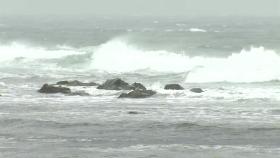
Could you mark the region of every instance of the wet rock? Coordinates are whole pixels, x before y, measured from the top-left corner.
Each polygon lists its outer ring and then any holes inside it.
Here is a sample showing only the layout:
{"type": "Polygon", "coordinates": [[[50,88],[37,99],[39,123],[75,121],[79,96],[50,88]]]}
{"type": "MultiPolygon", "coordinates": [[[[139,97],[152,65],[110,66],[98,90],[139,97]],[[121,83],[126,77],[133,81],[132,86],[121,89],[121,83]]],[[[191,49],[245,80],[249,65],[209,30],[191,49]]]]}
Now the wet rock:
{"type": "Polygon", "coordinates": [[[90,96],[90,94],[85,92],[86,91],[76,91],[78,92],[73,92],[68,95],[72,96],[90,96]]]}
{"type": "Polygon", "coordinates": [[[167,90],[184,90],[184,89],[181,85],[177,84],[169,84],[165,85],[164,89],[167,90]]]}
{"type": "Polygon", "coordinates": [[[196,93],[200,93],[205,92],[200,88],[193,88],[191,89],[190,90],[190,91],[196,93]]]}
{"type": "Polygon", "coordinates": [[[132,86],[134,90],[146,90],[146,87],[140,83],[134,83],[130,86],[132,86]]]}
{"type": "Polygon", "coordinates": [[[128,114],[135,115],[139,114],[139,112],[135,111],[129,111],[128,114]]]}
{"type": "Polygon", "coordinates": [[[60,81],[55,84],[59,85],[72,86],[98,86],[99,84],[93,82],[85,83],[81,82],[77,80],[73,80],[75,81],[60,81]]]}
{"type": "Polygon", "coordinates": [[[71,90],[69,88],[58,86],[46,84],[45,83],[39,91],[41,93],[57,93],[70,94],[71,92],[71,90]]]}
{"type": "Polygon", "coordinates": [[[114,79],[112,79],[108,80],[104,83],[101,85],[96,88],[98,89],[113,90],[131,90],[134,88],[131,86],[126,82],[118,78],[114,79]]]}
{"type": "Polygon", "coordinates": [[[128,93],[123,93],[118,97],[121,98],[145,98],[153,96],[155,93],[156,95],[156,92],[151,90],[134,90],[128,93]]]}

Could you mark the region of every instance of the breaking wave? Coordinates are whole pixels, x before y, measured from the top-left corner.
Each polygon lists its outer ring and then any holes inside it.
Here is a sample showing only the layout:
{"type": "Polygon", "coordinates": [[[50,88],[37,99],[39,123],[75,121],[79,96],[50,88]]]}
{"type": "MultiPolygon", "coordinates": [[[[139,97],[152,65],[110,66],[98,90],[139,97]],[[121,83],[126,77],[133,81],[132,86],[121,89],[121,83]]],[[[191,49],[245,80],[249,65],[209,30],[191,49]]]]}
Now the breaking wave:
{"type": "Polygon", "coordinates": [[[280,72],[278,68],[280,67],[280,57],[274,50],[267,50],[263,47],[255,48],[252,47],[249,51],[245,49],[238,53],[234,53],[225,58],[201,57],[203,56],[191,57],[183,54],[164,51],[145,51],[121,41],[112,41],[100,46],[93,55],[91,66],[96,69],[112,72],[131,72],[139,70],[150,70],[167,73],[180,73],[185,72],[187,74],[186,82],[262,82],[280,79],[280,72]]]}
{"type": "Polygon", "coordinates": [[[190,69],[190,68],[186,62],[188,59],[188,57],[180,54],[172,53],[164,50],[154,51],[149,51],[143,50],[127,43],[119,40],[114,40],[100,46],[94,53],[92,57],[92,62],[91,67],[95,69],[103,70],[109,72],[115,72],[119,73],[126,72],[133,72],[141,70],[149,70],[161,72],[184,72],[190,69]]]}
{"type": "MultiPolygon", "coordinates": [[[[185,73],[186,77],[185,81],[190,83],[213,82],[265,82],[280,79],[280,73],[279,69],[280,65],[280,57],[275,51],[266,49],[262,47],[255,48],[253,47],[248,50],[242,50],[238,53],[233,53],[227,57],[207,57],[199,56],[191,57],[182,52],[170,52],[165,50],[147,51],[121,40],[113,40],[96,47],[90,47],[81,49],[77,49],[69,47],[59,47],[56,49],[48,49],[40,47],[35,47],[17,43],[13,43],[8,45],[0,45],[0,62],[22,59],[33,62],[38,60],[55,59],[54,61],[57,67],[61,66],[65,66],[65,67],[83,63],[83,68],[79,67],[79,69],[104,71],[110,73],[132,73],[137,72],[141,73],[147,71],[169,74],[180,73],[185,73]],[[88,62],[86,64],[82,62],[88,62]]],[[[37,62],[43,66],[44,62],[37,62]]]]}
{"type": "Polygon", "coordinates": [[[52,59],[65,57],[69,55],[80,54],[82,54],[82,52],[78,52],[72,48],[70,47],[60,46],[59,45],[57,49],[47,49],[43,47],[33,46],[16,42],[13,42],[9,44],[1,44],[0,42],[0,53],[1,59],[0,57],[0,62],[5,62],[22,59],[23,60],[33,61],[37,59],[52,59]]]}
{"type": "Polygon", "coordinates": [[[280,65],[280,56],[275,51],[271,50],[267,50],[262,47],[257,48],[252,48],[249,50],[243,50],[239,53],[234,53],[226,58],[208,58],[200,57],[193,59],[195,64],[200,66],[190,72],[185,82],[262,82],[276,80],[280,80],[280,71],[277,69],[280,65]]]}
{"type": "Polygon", "coordinates": [[[192,32],[205,32],[203,33],[208,32],[206,30],[197,28],[190,28],[189,31],[192,32]]]}

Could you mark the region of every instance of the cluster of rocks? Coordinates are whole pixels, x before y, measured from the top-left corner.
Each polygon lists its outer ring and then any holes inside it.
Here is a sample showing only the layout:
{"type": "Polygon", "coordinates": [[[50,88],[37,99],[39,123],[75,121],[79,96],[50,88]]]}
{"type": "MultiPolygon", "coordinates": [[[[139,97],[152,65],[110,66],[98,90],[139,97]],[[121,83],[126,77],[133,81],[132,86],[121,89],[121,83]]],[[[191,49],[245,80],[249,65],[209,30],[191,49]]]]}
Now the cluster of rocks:
{"type": "MultiPolygon", "coordinates": [[[[98,90],[99,89],[106,90],[116,90],[120,91],[121,90],[126,90],[130,92],[126,93],[122,93],[119,97],[120,98],[147,98],[152,96],[156,94],[157,92],[152,90],[148,90],[144,85],[140,83],[136,83],[130,84],[118,78],[114,79],[112,79],[108,80],[102,84],[101,85],[93,82],[85,83],[76,80],[74,81],[62,81],[58,82],[55,84],[44,84],[39,91],[41,93],[45,93],[49,94],[54,93],[62,93],[68,95],[70,95],[89,96],[89,94],[83,91],[74,92],[73,93],[69,87],[74,86],[82,86],[86,87],[91,86],[96,86],[98,90]]],[[[184,90],[184,89],[181,85],[177,84],[168,84],[163,88],[166,90],[184,90]]],[[[200,88],[193,88],[189,90],[195,93],[200,93],[205,92],[200,88]]]]}
{"type": "MultiPolygon", "coordinates": [[[[184,89],[181,85],[177,84],[168,84],[163,88],[166,90],[184,90],[184,89]]],[[[196,93],[200,93],[205,92],[200,88],[193,88],[191,89],[190,90],[190,91],[196,93]]]]}
{"type": "Polygon", "coordinates": [[[112,90],[132,90],[128,93],[123,93],[118,97],[121,98],[146,98],[151,96],[155,94],[156,94],[156,92],[151,90],[147,90],[145,86],[140,83],[135,83],[131,84],[131,85],[124,81],[118,78],[116,79],[114,79],[108,80],[104,83],[101,85],[97,87],[97,89],[112,90]]]}
{"type": "Polygon", "coordinates": [[[68,87],[75,86],[95,86],[99,85],[99,84],[92,82],[88,83],[84,83],[76,80],[72,81],[60,81],[55,84],[44,84],[38,92],[43,93],[49,94],[60,93],[73,96],[75,95],[80,96],[89,96],[89,94],[83,91],[72,92],[70,88],[64,86],[70,86],[68,87]]]}

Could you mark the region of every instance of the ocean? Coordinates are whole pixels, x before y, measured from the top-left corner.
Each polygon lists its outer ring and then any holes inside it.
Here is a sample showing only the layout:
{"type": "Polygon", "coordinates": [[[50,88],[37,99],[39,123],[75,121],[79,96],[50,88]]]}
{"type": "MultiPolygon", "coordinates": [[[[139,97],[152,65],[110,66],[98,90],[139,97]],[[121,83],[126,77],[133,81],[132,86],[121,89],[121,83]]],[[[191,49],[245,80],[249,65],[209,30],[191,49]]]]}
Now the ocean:
{"type": "Polygon", "coordinates": [[[116,158],[205,158],[235,157],[254,158],[280,157],[280,30],[280,18],[258,17],[201,17],[197,18],[167,17],[68,17],[10,17],[0,16],[0,157],[7,158],[116,158]],[[66,80],[102,83],[111,78],[119,78],[130,83],[139,82],[158,93],[152,97],[143,99],[118,99],[122,91],[100,90],[95,87],[70,87],[74,91],[84,90],[91,96],[69,96],[62,94],[45,94],[37,93],[43,84],[66,80]],[[164,86],[171,83],[181,84],[186,90],[165,90],[164,86]],[[192,93],[190,88],[203,88],[204,93],[192,93]]]}

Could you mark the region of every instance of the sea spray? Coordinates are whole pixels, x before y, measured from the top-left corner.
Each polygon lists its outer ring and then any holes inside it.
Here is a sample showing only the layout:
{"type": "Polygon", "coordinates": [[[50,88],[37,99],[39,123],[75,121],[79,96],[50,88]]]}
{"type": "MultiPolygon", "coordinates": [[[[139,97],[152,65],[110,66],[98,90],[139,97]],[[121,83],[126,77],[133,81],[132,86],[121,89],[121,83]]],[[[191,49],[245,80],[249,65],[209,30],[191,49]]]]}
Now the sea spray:
{"type": "Polygon", "coordinates": [[[140,48],[136,45],[122,40],[116,39],[107,42],[98,46],[82,48],[79,49],[70,47],[58,47],[54,49],[49,49],[42,47],[31,46],[15,42],[7,45],[0,44],[0,50],[2,66],[11,66],[15,63],[17,67],[20,63],[23,63],[25,67],[37,65],[38,69],[47,67],[46,65],[52,64],[51,68],[58,69],[62,68],[74,71],[96,71],[100,72],[124,74],[127,73],[137,73],[145,75],[150,74],[147,72],[155,72],[158,74],[164,74],[185,73],[186,77],[185,81],[189,83],[214,82],[265,82],[280,79],[280,72],[278,69],[280,66],[280,56],[275,51],[267,49],[263,47],[253,47],[250,49],[244,49],[237,53],[233,53],[226,57],[188,56],[186,52],[172,52],[164,50],[145,50],[140,48]]]}

